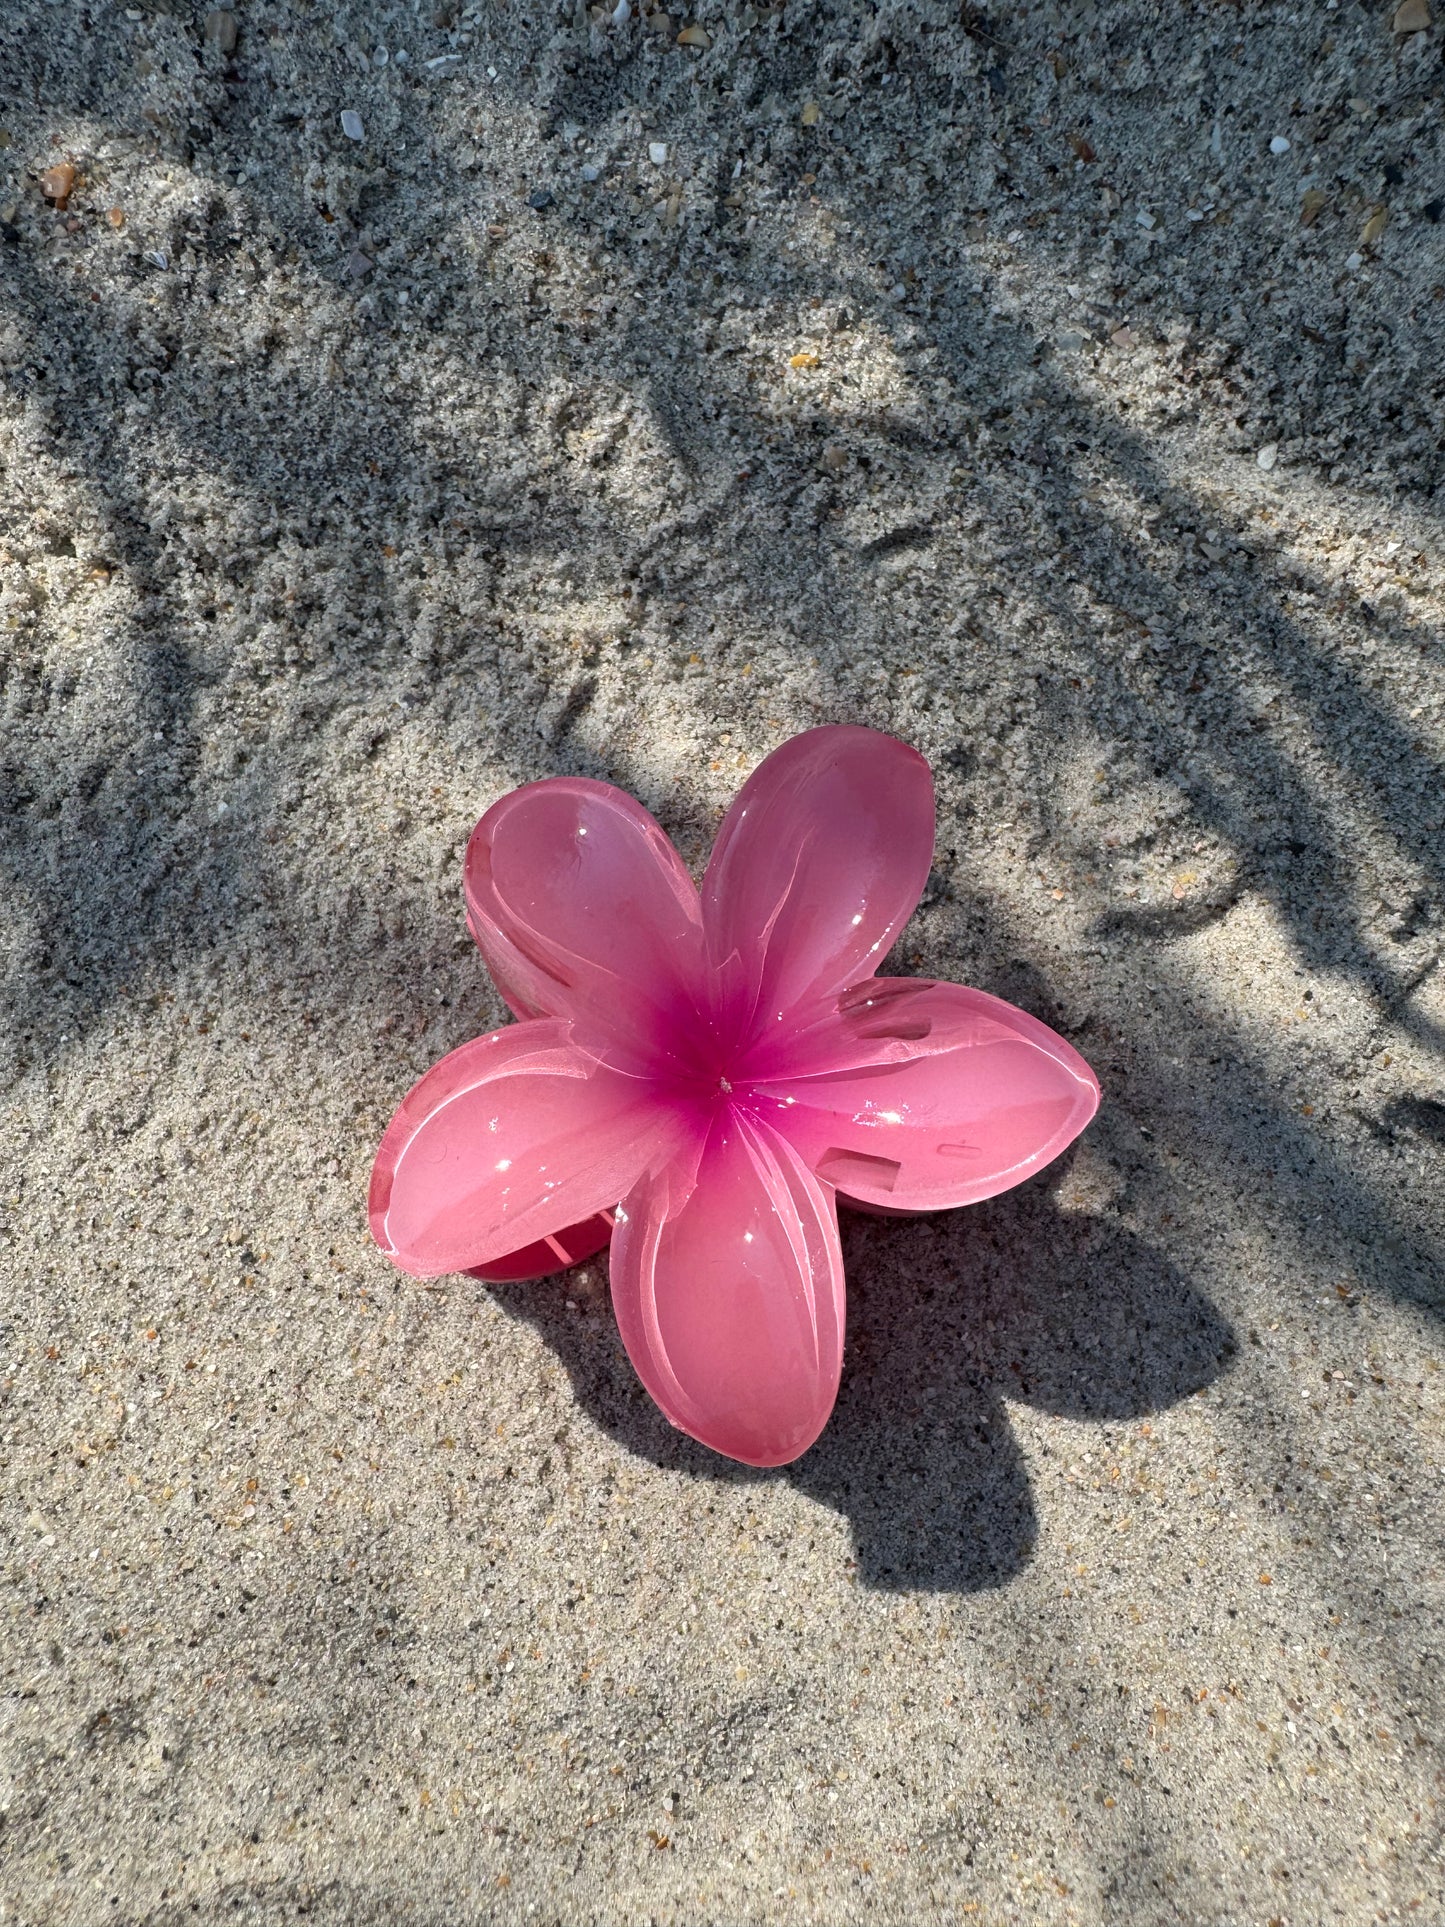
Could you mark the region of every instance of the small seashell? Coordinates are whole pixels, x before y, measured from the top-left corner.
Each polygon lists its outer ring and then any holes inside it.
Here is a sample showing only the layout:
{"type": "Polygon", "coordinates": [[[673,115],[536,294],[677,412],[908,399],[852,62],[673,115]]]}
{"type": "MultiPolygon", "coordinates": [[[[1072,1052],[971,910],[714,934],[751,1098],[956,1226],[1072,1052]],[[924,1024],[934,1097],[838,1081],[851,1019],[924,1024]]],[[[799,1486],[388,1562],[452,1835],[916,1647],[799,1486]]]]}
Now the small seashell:
{"type": "Polygon", "coordinates": [[[43,195],[63,211],[76,184],[77,171],[73,164],[64,162],[45,170],[39,177],[39,184],[43,195]]]}

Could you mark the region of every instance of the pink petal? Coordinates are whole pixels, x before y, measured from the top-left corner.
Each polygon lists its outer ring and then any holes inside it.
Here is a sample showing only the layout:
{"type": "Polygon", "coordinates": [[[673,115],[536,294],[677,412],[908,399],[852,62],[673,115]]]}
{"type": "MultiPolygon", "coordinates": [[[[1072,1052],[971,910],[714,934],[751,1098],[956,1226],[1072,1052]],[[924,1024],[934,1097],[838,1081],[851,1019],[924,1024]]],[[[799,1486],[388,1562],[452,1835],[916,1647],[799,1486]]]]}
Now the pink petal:
{"type": "Polygon", "coordinates": [[[679,1164],[642,1183],[625,1201],[613,1237],[610,1259],[613,1301],[624,1344],[646,1387],[672,1423],[724,1455],[757,1466],[789,1463],[817,1439],[836,1401],[844,1327],[844,1282],[832,1191],[816,1180],[786,1142],[765,1126],[725,1112],[713,1125],[693,1181],[679,1164]]]}
{"type": "Polygon", "coordinates": [[[467,1043],[434,1066],[407,1094],[383,1137],[373,1170],[369,1201],[371,1229],[378,1244],[402,1269],[423,1277],[487,1266],[551,1235],[558,1235],[618,1201],[648,1167],[668,1153],[677,1132],[668,1115],[655,1105],[646,1086],[609,1068],[571,1042],[567,1023],[537,1019],[467,1043]]]}
{"type": "Polygon", "coordinates": [[[736,1034],[773,1022],[801,1000],[840,990],[880,963],[915,907],[927,878],[934,842],[933,788],[928,765],[916,751],[896,739],[859,727],[832,726],[797,735],[770,755],[744,784],[721,827],[703,883],[703,914],[711,959],[716,969],[741,979],[733,993],[736,1034]]]}
{"type": "Polygon", "coordinates": [[[831,1016],[796,1033],[793,1076],[782,1074],[783,1048],[774,1052],[774,1071],[750,1085],[754,1100],[826,1183],[868,1204],[909,1211],[969,1204],[1012,1187],[1056,1157],[1090,1121],[1099,1103],[1098,1082],[1080,1054],[1045,1024],[997,998],[956,984],[904,979],[874,979],[857,986],[835,1002],[831,1016]]]}
{"type": "Polygon", "coordinates": [[[570,1017],[588,1042],[603,1035],[616,1040],[628,1065],[667,1051],[679,1026],[693,1025],[702,990],[703,943],[697,891],[679,857],[658,824],[634,799],[608,784],[579,778],[555,778],[531,784],[506,795],[482,816],[468,844],[464,876],[470,928],[503,994],[517,1015],[570,1017]]]}
{"type": "Polygon", "coordinates": [[[615,1219],[612,1210],[602,1210],[585,1220],[481,1265],[468,1267],[468,1274],[493,1283],[533,1281],[572,1267],[595,1255],[609,1244],[615,1219]]]}

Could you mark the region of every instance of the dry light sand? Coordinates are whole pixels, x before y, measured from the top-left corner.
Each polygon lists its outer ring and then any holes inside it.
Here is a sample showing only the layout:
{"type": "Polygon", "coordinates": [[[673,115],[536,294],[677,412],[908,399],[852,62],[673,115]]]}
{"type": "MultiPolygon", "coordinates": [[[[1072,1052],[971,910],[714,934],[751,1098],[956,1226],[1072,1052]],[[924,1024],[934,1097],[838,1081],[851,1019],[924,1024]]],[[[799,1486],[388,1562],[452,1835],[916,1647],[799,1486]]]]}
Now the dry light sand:
{"type": "Polygon", "coordinates": [[[1442,23],[1372,2],[724,5],[612,23],[569,0],[314,5],[8,0],[0,10],[0,962],[4,1095],[0,1182],[1,1918],[31,1927],[522,1922],[1367,1923],[1442,1919],[1441,1261],[1445,1235],[1444,169],[1442,23]],[[783,1473],[750,1474],[671,1434],[619,1352],[602,1263],[535,1287],[404,1281],[367,1242],[364,1189],[377,1136],[415,1075],[503,1014],[463,929],[458,857],[477,814],[512,784],[564,770],[612,777],[644,798],[696,865],[739,778],[789,732],[828,719],[875,723],[918,744],[938,775],[937,867],[898,964],[999,991],[1058,1025],[1098,1067],[1106,1102],[1074,1156],[991,1205],[930,1220],[848,1222],[849,1344],[839,1410],[819,1446],[783,1473]]]}

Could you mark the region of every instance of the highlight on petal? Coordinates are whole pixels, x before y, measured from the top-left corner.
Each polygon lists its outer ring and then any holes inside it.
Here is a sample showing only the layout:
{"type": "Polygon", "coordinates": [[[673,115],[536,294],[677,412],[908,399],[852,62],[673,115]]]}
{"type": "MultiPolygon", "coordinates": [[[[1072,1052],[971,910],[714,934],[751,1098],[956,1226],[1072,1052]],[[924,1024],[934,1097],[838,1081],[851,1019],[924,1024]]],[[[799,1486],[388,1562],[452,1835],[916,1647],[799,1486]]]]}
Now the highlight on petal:
{"type": "Polygon", "coordinates": [[[701,889],[709,956],[715,970],[741,972],[745,985],[734,1014],[741,1026],[771,1024],[803,999],[838,991],[881,962],[917,904],[928,876],[934,841],[934,787],[926,760],[899,740],[858,726],[827,726],[796,736],[772,753],[744,784],[722,824],[701,889]]]}
{"type": "Polygon", "coordinates": [[[724,1110],[714,1122],[694,1172],[682,1160],[642,1183],[625,1199],[613,1237],[610,1261],[613,1303],[623,1341],[643,1383],[672,1423],[726,1456],[760,1467],[787,1463],[809,1448],[824,1427],[837,1397],[844,1328],[844,1284],[833,1194],[770,1127],[724,1110]]]}
{"type": "Polygon", "coordinates": [[[403,1269],[421,1277],[488,1266],[562,1233],[614,1205],[671,1146],[676,1129],[642,1082],[614,1071],[576,1045],[565,1022],[536,1019],[466,1043],[429,1070],[406,1096],[383,1137],[374,1166],[369,1197],[370,1227],[379,1246],[403,1269]]]}
{"type": "Polygon", "coordinates": [[[1045,1024],[998,998],[949,982],[874,978],[854,987],[794,1036],[792,1055],[780,1049],[750,1088],[754,1100],[825,1182],[866,1204],[907,1211],[947,1208],[979,1201],[1017,1184],[1060,1154],[1092,1118],[1099,1102],[1099,1084],[1081,1054],[1045,1024]]]}
{"type": "Polygon", "coordinates": [[[702,995],[703,939],[697,890],[669,839],[642,805],[612,785],[581,778],[554,778],[527,785],[500,799],[480,820],[469,842],[463,871],[469,926],[503,995],[519,1017],[553,1016],[574,1019],[588,1036],[612,1036],[646,1058],[667,1050],[679,1026],[693,1026],[702,995]]]}

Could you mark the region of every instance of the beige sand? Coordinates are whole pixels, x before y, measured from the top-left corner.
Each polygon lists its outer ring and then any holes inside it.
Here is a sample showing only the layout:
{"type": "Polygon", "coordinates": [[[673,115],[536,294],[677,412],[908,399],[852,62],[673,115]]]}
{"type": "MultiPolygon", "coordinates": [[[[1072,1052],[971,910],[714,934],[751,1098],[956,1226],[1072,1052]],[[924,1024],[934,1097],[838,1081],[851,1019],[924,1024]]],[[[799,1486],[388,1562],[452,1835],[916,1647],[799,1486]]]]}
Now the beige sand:
{"type": "Polygon", "coordinates": [[[3,1535],[1,1918],[35,1927],[197,1922],[1425,1922],[1441,1918],[1441,1276],[1444,1131],[1441,26],[1395,36],[1387,7],[1236,6],[733,5],[610,26],[568,5],[246,5],[212,23],[182,0],[80,8],[10,0],[0,18],[0,647],[3,651],[3,1535]],[[744,770],[816,719],[861,719],[909,737],[939,776],[938,868],[899,965],[982,984],[1049,1018],[1098,1066],[1106,1107],[1071,1161],[987,1207],[926,1221],[848,1225],[849,1358],[832,1428],[795,1468],[750,1475],[669,1433],[619,1353],[602,1265],[532,1288],[402,1281],[366,1240],[368,1162],[391,1107],[424,1066],[502,1015],[462,926],[458,856],[478,812],[511,784],[561,770],[613,776],[647,801],[695,863],[744,770]]]}

